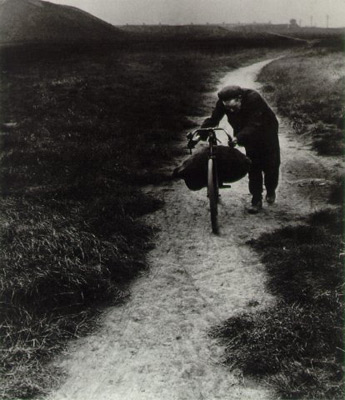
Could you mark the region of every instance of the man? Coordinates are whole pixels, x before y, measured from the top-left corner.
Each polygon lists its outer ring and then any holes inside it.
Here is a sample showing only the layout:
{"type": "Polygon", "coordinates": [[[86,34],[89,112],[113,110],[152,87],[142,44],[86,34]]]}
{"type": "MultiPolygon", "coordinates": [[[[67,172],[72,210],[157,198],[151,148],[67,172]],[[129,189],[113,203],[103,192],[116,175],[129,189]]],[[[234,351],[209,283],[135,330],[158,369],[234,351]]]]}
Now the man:
{"type": "Polygon", "coordinates": [[[252,196],[251,206],[247,209],[251,213],[258,213],[262,208],[262,202],[263,184],[266,189],[266,201],[270,204],[274,204],[276,197],[276,189],[278,185],[280,160],[280,152],[278,134],[278,122],[274,113],[259,93],[254,90],[242,88],[238,86],[227,86],[218,93],[218,100],[211,117],[206,119],[201,128],[216,127],[219,123],[225,114],[229,123],[232,127],[234,131],[235,141],[238,145],[245,147],[246,155],[250,158],[252,162],[249,174],[249,190],[252,196]]]}

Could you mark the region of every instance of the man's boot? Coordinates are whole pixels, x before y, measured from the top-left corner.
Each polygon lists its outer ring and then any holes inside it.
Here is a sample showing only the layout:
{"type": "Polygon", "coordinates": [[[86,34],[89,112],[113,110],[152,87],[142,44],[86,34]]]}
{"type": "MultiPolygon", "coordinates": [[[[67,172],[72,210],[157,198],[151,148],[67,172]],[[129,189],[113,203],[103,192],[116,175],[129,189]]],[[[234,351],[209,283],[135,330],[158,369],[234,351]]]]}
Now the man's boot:
{"type": "Polygon", "coordinates": [[[269,205],[274,204],[274,203],[276,199],[276,195],[275,191],[271,192],[268,192],[266,196],[266,200],[269,205]]]}
{"type": "Polygon", "coordinates": [[[260,199],[258,200],[252,200],[252,202],[251,206],[247,209],[248,213],[252,214],[256,214],[259,213],[262,208],[262,200],[260,199]]]}

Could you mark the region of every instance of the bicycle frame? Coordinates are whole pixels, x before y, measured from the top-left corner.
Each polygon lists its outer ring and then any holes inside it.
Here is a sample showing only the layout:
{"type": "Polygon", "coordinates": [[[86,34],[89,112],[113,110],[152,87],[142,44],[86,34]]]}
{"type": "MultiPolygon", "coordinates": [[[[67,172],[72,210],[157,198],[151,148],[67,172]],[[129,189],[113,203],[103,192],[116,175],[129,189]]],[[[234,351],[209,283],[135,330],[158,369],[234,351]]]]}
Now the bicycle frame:
{"type": "Polygon", "coordinates": [[[216,131],[219,130],[223,131],[227,135],[229,146],[232,142],[232,139],[225,129],[221,128],[200,128],[189,134],[186,136],[189,140],[188,146],[190,150],[190,153],[192,153],[192,149],[195,145],[194,137],[200,132],[207,131],[208,135],[207,139],[209,144],[208,164],[207,181],[207,189],[208,197],[210,205],[211,221],[212,229],[213,233],[218,234],[218,213],[219,191],[219,183],[217,167],[217,163],[215,147],[219,141],[216,135],[216,131]]]}
{"type": "Polygon", "coordinates": [[[214,131],[210,131],[208,139],[209,145],[208,163],[207,188],[207,193],[210,205],[211,223],[213,233],[218,234],[218,212],[219,190],[219,182],[217,166],[217,162],[215,148],[217,145],[217,139],[216,135],[214,131]]]}

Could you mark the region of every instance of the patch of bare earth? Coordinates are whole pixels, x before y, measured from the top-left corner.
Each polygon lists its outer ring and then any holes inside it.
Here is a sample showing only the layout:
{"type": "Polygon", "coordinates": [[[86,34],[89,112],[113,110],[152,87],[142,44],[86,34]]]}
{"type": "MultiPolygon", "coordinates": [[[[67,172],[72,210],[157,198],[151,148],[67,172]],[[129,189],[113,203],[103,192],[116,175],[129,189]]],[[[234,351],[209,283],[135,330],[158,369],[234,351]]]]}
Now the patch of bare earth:
{"type": "MultiPolygon", "coordinates": [[[[247,241],[261,234],[300,220],[307,214],[318,209],[325,203],[328,193],[330,168],[336,168],[335,161],[329,160],[322,161],[308,150],[307,146],[293,136],[286,121],[281,121],[280,137],[282,152],[281,178],[276,205],[268,206],[258,215],[250,215],[244,210],[250,201],[246,178],[221,192],[220,220],[220,233],[217,237],[211,233],[206,190],[190,192],[182,181],[170,181],[160,186],[146,187],[147,191],[164,200],[166,206],[155,213],[145,217],[149,223],[160,228],[155,240],[156,245],[149,255],[151,269],[140,277],[131,287],[131,298],[123,305],[109,309],[103,316],[100,329],[90,336],[77,340],[63,356],[64,360],[58,364],[66,370],[67,379],[59,390],[51,394],[49,400],[137,400],[188,400],[192,399],[255,400],[273,398],[270,391],[254,382],[246,380],[236,371],[230,371],[222,363],[222,347],[208,336],[209,329],[236,314],[262,309],[275,301],[265,290],[265,271],[256,254],[246,245],[247,241]]],[[[254,79],[265,63],[258,63],[246,68],[242,68],[227,75],[219,85],[231,83],[260,89],[254,79]]],[[[210,94],[206,100],[212,103],[215,99],[215,94],[210,94]]],[[[171,172],[177,164],[166,167],[171,172]]]]}

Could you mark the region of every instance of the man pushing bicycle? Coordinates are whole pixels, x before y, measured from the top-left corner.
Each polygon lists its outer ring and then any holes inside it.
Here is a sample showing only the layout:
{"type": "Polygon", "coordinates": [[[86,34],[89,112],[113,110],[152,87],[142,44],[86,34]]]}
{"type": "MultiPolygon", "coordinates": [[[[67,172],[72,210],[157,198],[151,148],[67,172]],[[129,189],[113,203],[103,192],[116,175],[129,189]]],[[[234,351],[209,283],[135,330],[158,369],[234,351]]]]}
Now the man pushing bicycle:
{"type": "MultiPolygon", "coordinates": [[[[278,135],[278,122],[274,113],[266,102],[259,93],[251,89],[242,88],[238,86],[225,86],[218,94],[218,100],[211,116],[204,121],[201,128],[207,128],[216,127],[226,114],[229,123],[233,128],[235,139],[235,143],[245,148],[246,154],[252,162],[249,173],[249,190],[252,196],[251,206],[247,209],[249,213],[258,213],[262,208],[262,201],[263,185],[266,189],[266,201],[270,204],[274,204],[276,197],[276,189],[278,185],[280,161],[280,151],[278,135]]],[[[206,140],[202,136],[200,140],[206,140]]]]}

